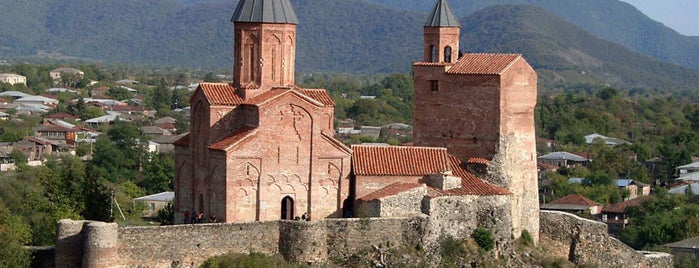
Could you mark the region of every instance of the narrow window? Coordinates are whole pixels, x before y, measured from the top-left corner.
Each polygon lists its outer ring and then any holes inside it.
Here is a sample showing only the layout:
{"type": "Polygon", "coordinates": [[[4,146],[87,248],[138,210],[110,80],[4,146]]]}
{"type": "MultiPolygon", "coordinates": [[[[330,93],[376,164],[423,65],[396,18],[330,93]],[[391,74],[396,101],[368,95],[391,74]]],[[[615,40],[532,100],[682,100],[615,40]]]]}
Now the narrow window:
{"type": "Polygon", "coordinates": [[[435,47],[436,46],[431,46],[430,48],[431,52],[430,50],[431,55],[430,58],[430,62],[437,62],[437,51],[435,47]]]}
{"type": "Polygon", "coordinates": [[[432,92],[436,92],[439,91],[439,84],[438,80],[430,80],[430,88],[432,92]]]}
{"type": "Polygon", "coordinates": [[[444,53],[445,57],[444,62],[449,63],[451,63],[452,59],[452,51],[451,47],[447,46],[445,49],[444,53]]]}

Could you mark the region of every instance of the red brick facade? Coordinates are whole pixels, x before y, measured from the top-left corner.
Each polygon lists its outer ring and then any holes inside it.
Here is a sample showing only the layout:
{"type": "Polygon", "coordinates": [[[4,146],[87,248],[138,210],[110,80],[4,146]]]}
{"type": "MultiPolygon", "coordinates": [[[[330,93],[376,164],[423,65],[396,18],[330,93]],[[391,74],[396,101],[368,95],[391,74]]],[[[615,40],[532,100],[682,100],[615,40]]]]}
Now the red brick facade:
{"type": "Polygon", "coordinates": [[[191,133],[176,143],[175,211],[177,220],[182,223],[185,210],[214,214],[223,222],[236,222],[290,219],[308,212],[314,218],[339,217],[349,193],[350,149],[333,138],[334,103],[323,89],[302,89],[294,86],[294,70],[296,25],[289,23],[243,23],[235,22],[235,62],[233,84],[202,83],[191,97],[192,121],[191,133]]]}

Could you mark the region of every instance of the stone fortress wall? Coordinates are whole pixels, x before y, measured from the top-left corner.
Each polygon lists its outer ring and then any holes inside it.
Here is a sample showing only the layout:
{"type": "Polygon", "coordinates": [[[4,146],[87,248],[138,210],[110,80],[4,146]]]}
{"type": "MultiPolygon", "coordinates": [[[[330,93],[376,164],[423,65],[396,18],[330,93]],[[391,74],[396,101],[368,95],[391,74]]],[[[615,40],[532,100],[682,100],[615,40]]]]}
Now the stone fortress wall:
{"type": "MultiPolygon", "coordinates": [[[[373,245],[383,249],[394,248],[420,248],[429,253],[437,253],[441,235],[447,234],[460,238],[468,237],[477,226],[492,229],[496,242],[496,250],[503,252],[512,249],[511,232],[508,214],[500,208],[508,206],[506,200],[491,200],[487,202],[451,197],[429,200],[435,208],[430,216],[422,215],[400,218],[374,218],[328,219],[313,222],[297,221],[280,221],[183,225],[148,227],[119,227],[114,223],[86,221],[60,220],[57,227],[58,232],[55,250],[55,267],[188,267],[201,264],[210,257],[231,252],[243,253],[256,252],[268,254],[280,254],[290,262],[319,263],[334,259],[344,259],[363,250],[370,250],[373,245]],[[468,205],[470,213],[457,217],[468,205]]],[[[541,211],[540,245],[547,247],[553,255],[569,259],[577,264],[597,264],[601,267],[672,267],[672,258],[670,254],[638,252],[606,234],[606,225],[564,213],[541,211]]]]}

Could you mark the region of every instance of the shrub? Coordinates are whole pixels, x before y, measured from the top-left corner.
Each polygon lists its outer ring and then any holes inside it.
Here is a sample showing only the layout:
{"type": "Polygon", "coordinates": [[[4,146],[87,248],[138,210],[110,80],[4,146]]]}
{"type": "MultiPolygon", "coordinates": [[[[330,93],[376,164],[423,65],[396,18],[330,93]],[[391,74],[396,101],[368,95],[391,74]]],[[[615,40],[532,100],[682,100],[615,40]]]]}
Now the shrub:
{"type": "Polygon", "coordinates": [[[533,239],[530,234],[527,229],[523,230],[519,239],[520,244],[524,246],[528,246],[533,245],[533,239]]]}
{"type": "Polygon", "coordinates": [[[486,251],[491,251],[494,247],[494,240],[492,236],[492,232],[490,230],[483,228],[479,227],[473,232],[472,236],[474,240],[479,247],[480,248],[486,251]]]}

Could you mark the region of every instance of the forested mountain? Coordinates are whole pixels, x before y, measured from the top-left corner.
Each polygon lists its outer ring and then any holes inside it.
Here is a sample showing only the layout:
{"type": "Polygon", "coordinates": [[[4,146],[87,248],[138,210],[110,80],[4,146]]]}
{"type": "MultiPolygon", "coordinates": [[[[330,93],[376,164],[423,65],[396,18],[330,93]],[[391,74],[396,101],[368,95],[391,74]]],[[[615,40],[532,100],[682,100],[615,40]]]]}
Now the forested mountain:
{"type": "MultiPolygon", "coordinates": [[[[651,19],[630,4],[616,0],[587,0],[583,1],[575,0],[479,0],[457,1],[451,0],[450,4],[458,17],[464,17],[490,6],[506,4],[527,4],[537,6],[554,14],[601,38],[626,46],[637,52],[680,65],[699,69],[699,36],[684,36],[658,22],[651,19]]],[[[367,1],[403,10],[409,10],[423,12],[433,7],[435,1],[415,0],[365,0],[367,1]]]]}
{"type": "MultiPolygon", "coordinates": [[[[0,29],[0,56],[11,60],[17,56],[65,57],[131,64],[213,69],[229,71],[232,67],[232,24],[229,20],[236,6],[236,1],[209,0],[105,0],[101,1],[79,0],[39,0],[16,3],[9,0],[0,0],[0,21],[5,26],[0,29]]],[[[592,84],[608,83],[621,87],[696,88],[698,72],[655,61],[590,35],[571,24],[541,10],[524,7],[496,6],[473,14],[463,21],[463,51],[511,52],[522,53],[540,71],[543,84],[582,82],[592,84]]],[[[415,10],[420,5],[428,5],[422,12],[402,11],[362,0],[291,0],[301,21],[298,27],[297,70],[301,72],[329,72],[372,73],[409,72],[411,63],[421,58],[422,44],[422,24],[433,1],[420,1],[415,3],[415,10]]],[[[589,0],[589,10],[604,9],[599,0],[589,0]]],[[[568,0],[550,1],[552,6],[563,6],[568,0]]],[[[452,1],[454,6],[463,9],[463,1],[452,1]]],[[[465,1],[474,2],[474,6],[486,6],[484,1],[465,1]]],[[[589,12],[578,6],[580,13],[589,12]]]]}
{"type": "Polygon", "coordinates": [[[634,87],[668,89],[679,88],[689,88],[699,83],[699,71],[689,68],[681,67],[645,56],[631,51],[625,47],[596,37],[540,8],[528,5],[505,5],[489,7],[473,14],[460,23],[465,30],[460,41],[462,50],[481,52],[500,52],[523,53],[530,63],[537,71],[542,80],[549,88],[558,85],[567,85],[600,81],[617,87],[634,87]]]}

